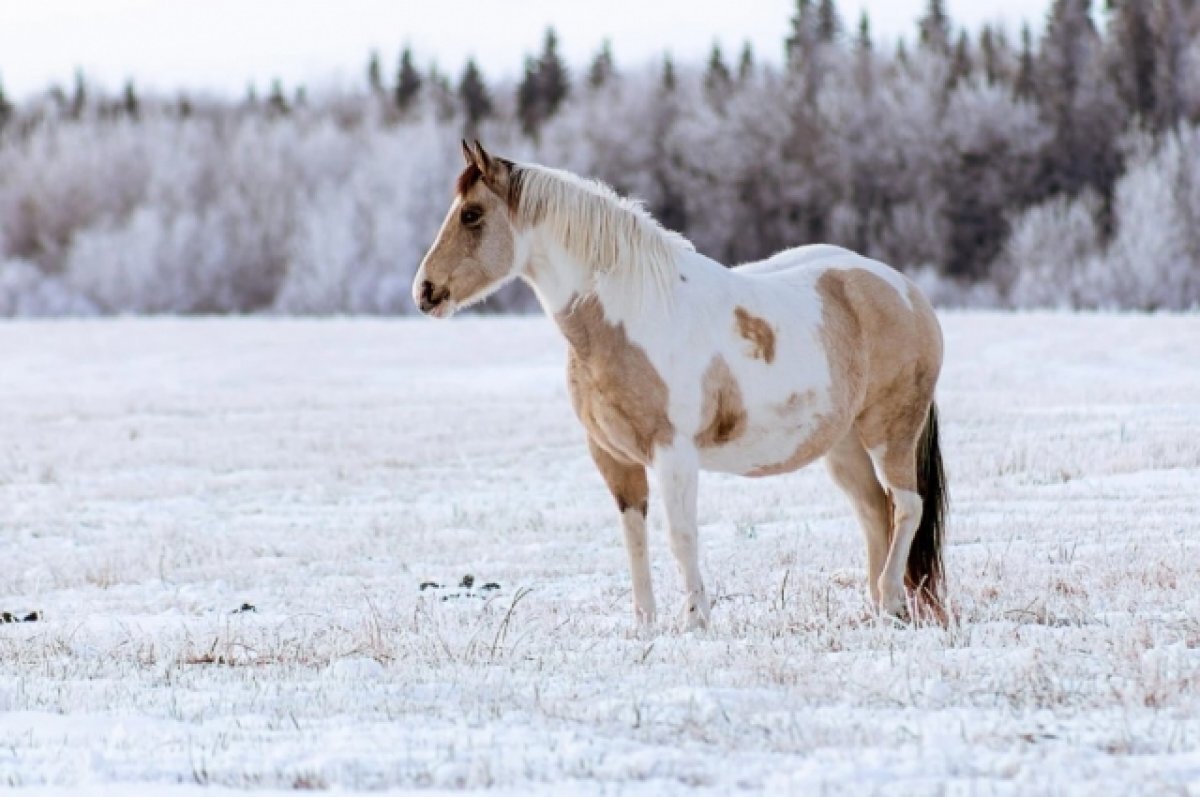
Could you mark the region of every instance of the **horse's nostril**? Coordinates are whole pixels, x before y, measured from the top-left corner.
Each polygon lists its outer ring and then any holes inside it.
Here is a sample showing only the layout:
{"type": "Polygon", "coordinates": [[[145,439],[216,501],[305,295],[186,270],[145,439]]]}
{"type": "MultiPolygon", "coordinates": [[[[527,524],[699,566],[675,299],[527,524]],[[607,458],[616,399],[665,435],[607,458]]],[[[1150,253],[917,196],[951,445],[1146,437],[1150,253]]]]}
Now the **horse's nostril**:
{"type": "Polygon", "coordinates": [[[421,291],[421,298],[426,301],[430,301],[432,298],[433,287],[431,281],[426,280],[422,282],[421,291]]]}

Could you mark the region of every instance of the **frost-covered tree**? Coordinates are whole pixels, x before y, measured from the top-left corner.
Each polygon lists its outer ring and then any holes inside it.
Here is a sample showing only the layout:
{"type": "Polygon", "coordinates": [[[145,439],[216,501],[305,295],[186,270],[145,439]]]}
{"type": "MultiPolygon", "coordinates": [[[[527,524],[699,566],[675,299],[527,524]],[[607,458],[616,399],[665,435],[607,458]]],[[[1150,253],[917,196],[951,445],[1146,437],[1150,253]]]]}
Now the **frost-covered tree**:
{"type": "MultiPolygon", "coordinates": [[[[844,35],[834,2],[796,0],[790,27],[779,32],[789,58],[781,66],[744,48],[734,64],[719,49],[711,60],[618,70],[607,43],[584,68],[580,91],[571,91],[553,30],[519,79],[486,84],[475,63],[466,64],[454,86],[436,67],[419,73],[408,51],[389,90],[370,63],[358,86],[251,90],[243,103],[198,95],[106,92],[77,75],[75,90],[50,90],[9,111],[0,138],[0,314],[51,312],[409,312],[408,281],[445,211],[446,193],[462,162],[456,143],[465,130],[503,154],[594,175],[644,202],[662,223],[691,237],[701,251],[732,264],[810,241],[844,244],[906,270],[942,300],[1095,307],[1181,308],[1196,305],[1197,125],[1200,121],[1200,2],[1159,0],[1116,8],[1101,33],[1085,0],[1053,0],[1044,34],[1011,48],[999,28],[959,32],[938,2],[926,3],[921,47],[877,47],[864,14],[855,37],[844,35]]],[[[530,308],[530,293],[513,287],[486,306],[497,311],[530,308]]]]}
{"type": "Polygon", "coordinates": [[[731,73],[725,62],[719,43],[714,43],[707,64],[704,80],[705,93],[710,102],[720,105],[726,101],[732,89],[733,83],[731,73]]]}
{"type": "Polygon", "coordinates": [[[787,62],[791,68],[800,68],[809,61],[820,40],[819,22],[812,0],[796,0],[795,11],[790,23],[790,32],[785,42],[785,53],[787,62]]]}
{"type": "Polygon", "coordinates": [[[919,41],[922,47],[932,52],[942,55],[946,55],[950,53],[951,31],[951,25],[949,16],[945,8],[944,0],[928,0],[925,11],[918,21],[919,41]]]}
{"type": "Polygon", "coordinates": [[[837,9],[835,0],[820,0],[817,10],[817,35],[819,40],[827,44],[832,44],[840,38],[843,32],[843,22],[837,9]]]}
{"type": "Polygon", "coordinates": [[[948,85],[951,89],[970,77],[973,69],[973,63],[969,38],[966,31],[962,31],[955,46],[951,59],[948,78],[948,85]]]}

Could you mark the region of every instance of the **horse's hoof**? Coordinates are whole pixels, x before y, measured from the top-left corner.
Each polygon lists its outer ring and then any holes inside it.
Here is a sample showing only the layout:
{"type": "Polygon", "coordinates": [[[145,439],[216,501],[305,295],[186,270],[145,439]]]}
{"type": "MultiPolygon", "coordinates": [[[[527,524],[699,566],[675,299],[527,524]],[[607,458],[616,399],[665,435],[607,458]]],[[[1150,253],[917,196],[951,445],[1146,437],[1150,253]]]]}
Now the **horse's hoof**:
{"type": "Polygon", "coordinates": [[[903,623],[909,623],[911,619],[908,604],[903,590],[898,594],[889,595],[887,591],[883,591],[878,606],[881,615],[903,623]]]}
{"type": "Polygon", "coordinates": [[[689,631],[706,630],[709,625],[710,615],[708,606],[700,603],[689,600],[685,604],[680,616],[680,626],[682,630],[689,631]]]}
{"type": "Polygon", "coordinates": [[[634,615],[635,625],[639,631],[649,631],[654,629],[656,625],[656,613],[654,609],[646,610],[634,609],[634,615]]]}

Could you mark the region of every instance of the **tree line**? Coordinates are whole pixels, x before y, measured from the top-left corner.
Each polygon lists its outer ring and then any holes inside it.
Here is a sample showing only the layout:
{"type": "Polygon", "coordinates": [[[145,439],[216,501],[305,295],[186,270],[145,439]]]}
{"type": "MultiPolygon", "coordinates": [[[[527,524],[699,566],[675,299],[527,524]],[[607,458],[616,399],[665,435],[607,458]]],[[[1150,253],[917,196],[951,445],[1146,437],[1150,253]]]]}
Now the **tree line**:
{"type": "MultiPolygon", "coordinates": [[[[781,40],[782,60],[760,58],[749,44],[730,54],[715,44],[704,62],[619,66],[609,42],[576,69],[564,61],[553,29],[513,81],[492,81],[470,60],[455,77],[420,62],[409,47],[389,66],[372,53],[360,88],[311,92],[275,81],[262,96],[252,87],[237,101],[198,95],[141,96],[132,83],[106,94],[77,73],[71,90],[54,88],[17,106],[0,90],[0,313],[175,312],[411,312],[407,283],[437,228],[458,163],[457,138],[478,136],[496,151],[598,177],[643,201],[664,224],[689,236],[701,251],[731,265],[810,241],[844,245],[900,267],[946,304],[1184,309],[1200,305],[1200,17],[1199,0],[1052,0],[1039,35],[990,27],[971,32],[954,25],[941,0],[928,0],[911,41],[877,43],[866,15],[849,24],[833,0],[798,0],[781,40]]],[[[531,297],[518,288],[495,299],[492,310],[524,309],[531,297]]]]}

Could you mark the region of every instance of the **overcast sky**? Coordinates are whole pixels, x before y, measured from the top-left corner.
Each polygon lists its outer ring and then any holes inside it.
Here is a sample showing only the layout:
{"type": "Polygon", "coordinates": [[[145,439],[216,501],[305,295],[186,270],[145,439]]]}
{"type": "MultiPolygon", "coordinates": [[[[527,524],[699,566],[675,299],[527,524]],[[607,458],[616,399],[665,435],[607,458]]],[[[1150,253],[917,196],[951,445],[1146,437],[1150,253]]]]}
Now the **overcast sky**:
{"type": "MultiPolygon", "coordinates": [[[[10,95],[21,98],[54,82],[69,84],[76,68],[109,88],[118,88],[130,77],[141,87],[169,90],[181,88],[241,94],[252,81],[261,88],[278,76],[289,86],[301,81],[311,86],[361,80],[369,51],[378,48],[390,73],[402,45],[411,44],[423,65],[433,61],[456,76],[468,56],[475,56],[490,79],[518,73],[525,53],[536,51],[548,24],[558,29],[564,54],[571,64],[584,64],[605,38],[611,38],[618,64],[640,64],[669,50],[680,61],[702,59],[715,40],[734,54],[748,39],[762,58],[778,59],[795,0],[478,0],[80,0],[0,0],[0,80],[10,95]]],[[[1050,0],[949,0],[947,5],[955,21],[975,29],[985,22],[1002,22],[1015,31],[1023,18],[1039,25],[1050,0]]],[[[913,38],[914,22],[927,0],[840,0],[839,7],[850,26],[865,7],[870,12],[877,39],[913,38]]]]}

